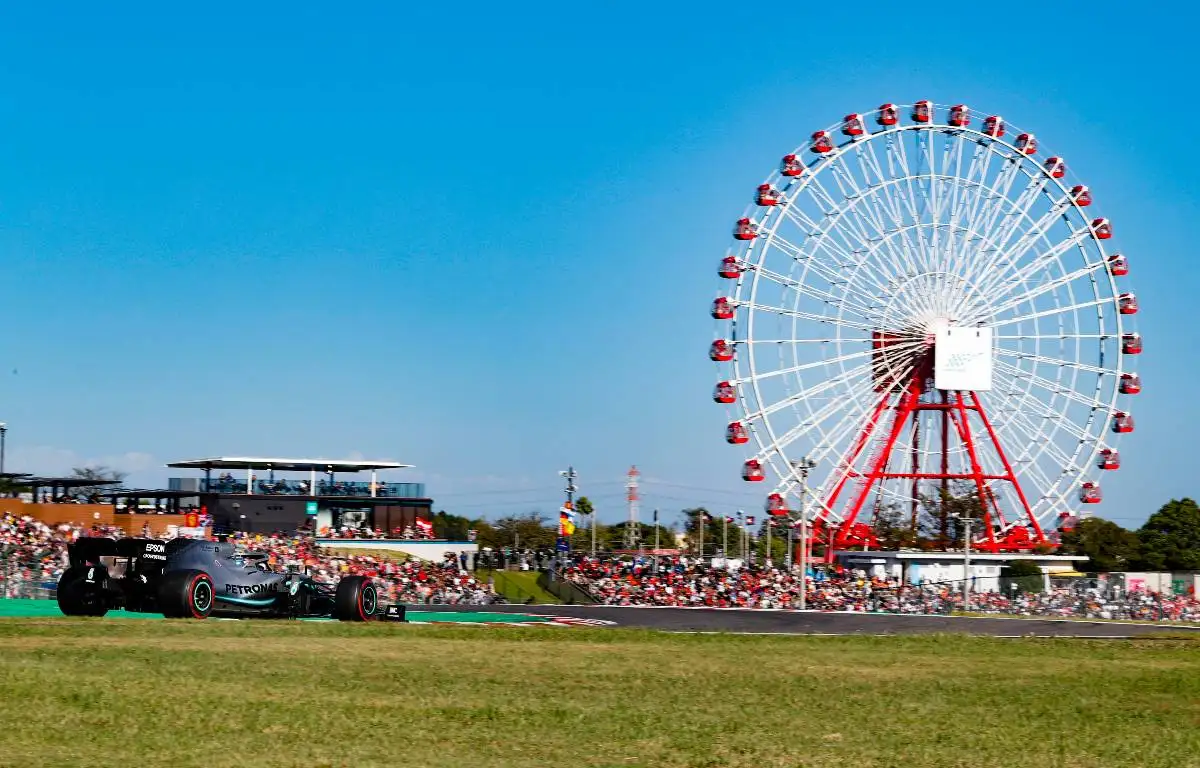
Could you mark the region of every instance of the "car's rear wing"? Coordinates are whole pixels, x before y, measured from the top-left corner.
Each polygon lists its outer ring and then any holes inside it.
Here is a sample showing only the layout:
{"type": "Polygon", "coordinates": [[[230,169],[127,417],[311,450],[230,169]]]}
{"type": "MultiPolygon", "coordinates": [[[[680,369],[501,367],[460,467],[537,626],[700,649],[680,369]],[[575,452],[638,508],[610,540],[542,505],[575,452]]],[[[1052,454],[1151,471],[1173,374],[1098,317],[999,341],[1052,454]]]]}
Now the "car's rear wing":
{"type": "Polygon", "coordinates": [[[144,574],[148,579],[161,576],[171,551],[175,549],[170,542],[154,539],[137,538],[115,539],[104,537],[83,537],[71,543],[67,549],[71,566],[87,566],[104,565],[112,575],[118,578],[144,574]]]}

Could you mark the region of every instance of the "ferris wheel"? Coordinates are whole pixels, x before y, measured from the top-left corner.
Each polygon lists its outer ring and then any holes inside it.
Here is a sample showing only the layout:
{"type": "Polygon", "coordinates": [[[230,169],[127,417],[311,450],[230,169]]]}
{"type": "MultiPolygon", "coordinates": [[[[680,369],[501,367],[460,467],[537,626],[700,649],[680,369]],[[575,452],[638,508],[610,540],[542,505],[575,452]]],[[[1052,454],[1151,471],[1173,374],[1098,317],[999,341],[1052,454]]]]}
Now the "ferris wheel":
{"type": "Polygon", "coordinates": [[[719,329],[708,355],[721,368],[712,399],[732,410],[724,439],[748,450],[741,477],[767,485],[766,512],[811,523],[814,537],[826,535],[835,548],[876,545],[875,524],[886,514],[915,521],[931,501],[964,492],[977,498],[982,517],[974,545],[988,551],[1017,551],[1054,543],[1085,507],[1101,501],[1100,474],[1121,467],[1117,439],[1135,428],[1127,399],[1141,391],[1140,378],[1130,368],[1143,343],[1131,324],[1139,302],[1124,284],[1130,261],[1106,250],[1115,229],[1109,219],[1095,215],[1090,188],[1072,178],[1064,158],[1043,153],[1035,136],[962,105],[946,106],[920,101],[849,115],[782,159],[732,230],[736,247],[719,262],[722,290],[710,309],[719,329]]]}

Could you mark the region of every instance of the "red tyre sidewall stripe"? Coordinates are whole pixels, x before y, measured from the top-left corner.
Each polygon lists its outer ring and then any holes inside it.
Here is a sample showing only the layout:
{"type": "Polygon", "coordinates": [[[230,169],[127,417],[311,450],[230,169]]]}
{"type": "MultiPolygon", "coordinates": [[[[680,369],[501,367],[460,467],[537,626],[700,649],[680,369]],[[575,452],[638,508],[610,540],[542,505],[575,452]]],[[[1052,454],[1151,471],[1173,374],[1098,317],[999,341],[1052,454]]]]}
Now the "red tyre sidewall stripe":
{"type": "Polygon", "coordinates": [[[365,611],[364,602],[364,595],[369,584],[363,584],[360,588],[357,598],[357,608],[362,621],[368,621],[369,619],[365,611]]]}
{"type": "Polygon", "coordinates": [[[203,574],[197,574],[189,583],[188,598],[189,608],[194,618],[201,619],[206,618],[206,614],[198,613],[196,609],[194,598],[194,590],[198,581],[207,580],[203,574]]]}

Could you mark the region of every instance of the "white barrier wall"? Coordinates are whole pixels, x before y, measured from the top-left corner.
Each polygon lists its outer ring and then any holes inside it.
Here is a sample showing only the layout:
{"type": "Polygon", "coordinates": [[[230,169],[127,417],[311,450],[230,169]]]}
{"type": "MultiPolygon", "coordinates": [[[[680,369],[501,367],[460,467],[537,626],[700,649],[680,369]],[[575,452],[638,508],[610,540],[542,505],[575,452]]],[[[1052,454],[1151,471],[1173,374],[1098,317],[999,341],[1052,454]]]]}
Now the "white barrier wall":
{"type": "Polygon", "coordinates": [[[407,554],[416,558],[429,561],[441,561],[447,553],[453,553],[456,557],[461,553],[466,552],[472,563],[478,550],[478,544],[474,542],[466,542],[417,540],[317,538],[317,546],[350,549],[389,550],[407,554]]]}

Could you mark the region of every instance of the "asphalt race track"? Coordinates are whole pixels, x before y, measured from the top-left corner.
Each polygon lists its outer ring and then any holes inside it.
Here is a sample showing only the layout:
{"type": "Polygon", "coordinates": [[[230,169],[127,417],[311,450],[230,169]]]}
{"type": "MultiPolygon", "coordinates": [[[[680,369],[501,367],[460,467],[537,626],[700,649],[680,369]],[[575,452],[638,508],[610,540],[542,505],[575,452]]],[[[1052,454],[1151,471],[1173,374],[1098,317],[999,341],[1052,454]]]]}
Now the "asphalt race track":
{"type": "Polygon", "coordinates": [[[466,612],[513,613],[603,620],[619,627],[653,629],[678,632],[722,632],[752,634],[873,635],[900,635],[946,633],[959,633],[1005,637],[1030,636],[1049,637],[1123,638],[1188,633],[1200,637],[1200,628],[1176,625],[1134,624],[1111,622],[1008,618],[988,618],[762,610],[550,605],[439,606],[408,606],[407,612],[414,621],[422,611],[443,613],[466,612]]]}

